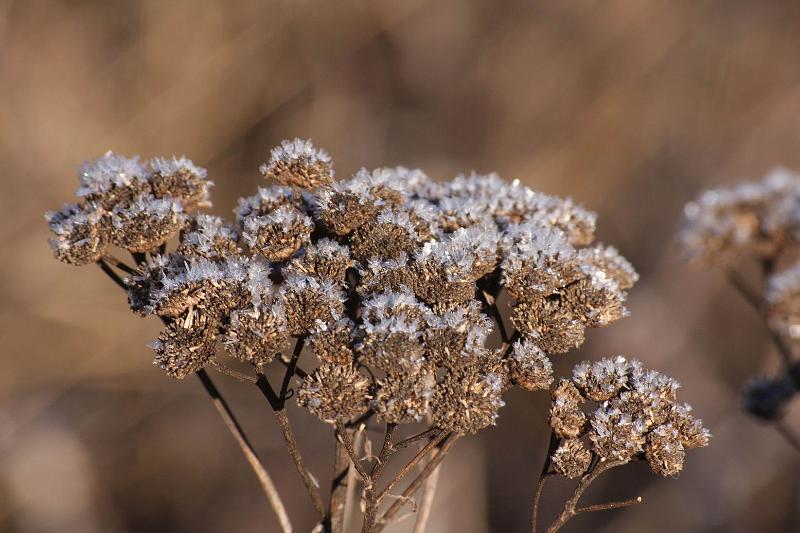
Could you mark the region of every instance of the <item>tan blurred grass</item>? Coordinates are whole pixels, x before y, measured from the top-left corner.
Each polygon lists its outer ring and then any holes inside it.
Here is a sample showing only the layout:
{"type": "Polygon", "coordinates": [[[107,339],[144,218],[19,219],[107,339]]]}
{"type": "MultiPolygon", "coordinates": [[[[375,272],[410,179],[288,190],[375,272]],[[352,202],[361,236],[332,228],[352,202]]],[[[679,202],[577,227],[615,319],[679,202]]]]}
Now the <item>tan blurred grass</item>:
{"type": "MultiPolygon", "coordinates": [[[[70,199],[79,162],[109,149],[142,155],[185,154],[208,168],[216,182],[216,212],[229,213],[237,197],[256,188],[258,166],[271,146],[287,136],[311,137],[334,155],[340,175],[380,163],[419,166],[441,179],[466,170],[495,171],[547,192],[572,196],[600,213],[600,237],[620,247],[642,272],[643,280],[631,295],[632,317],[592,336],[582,355],[595,358],[615,351],[638,356],[681,379],[685,396],[710,423],[717,436],[711,448],[691,455],[687,471],[679,480],[654,480],[644,470],[623,474],[594,498],[643,494],[647,503],[637,509],[577,520],[572,530],[658,531],[787,531],[799,528],[797,460],[775,436],[737,413],[735,394],[743,378],[761,369],[766,340],[746,307],[709,274],[690,271],[675,255],[671,240],[683,202],[706,186],[758,175],[777,163],[798,168],[800,7],[794,2],[717,1],[687,2],[442,2],[187,1],[8,1],[0,2],[0,233],[5,259],[0,265],[0,347],[0,529],[32,531],[149,530],[270,530],[274,525],[250,473],[194,383],[171,383],[150,368],[146,344],[157,325],[131,317],[119,292],[97,273],[55,263],[47,248],[42,212],[70,199]]],[[[513,394],[498,427],[456,455],[444,471],[440,510],[434,516],[435,531],[525,531],[532,483],[521,473],[535,473],[544,446],[542,397],[513,394]]],[[[297,496],[289,511],[297,515],[308,511],[267,414],[254,394],[224,385],[283,489],[297,496]]],[[[324,447],[319,429],[306,418],[309,454],[324,447]]],[[[579,357],[571,354],[558,363],[563,372],[579,357]]],[[[322,475],[330,465],[321,457],[313,464],[322,475]]],[[[313,526],[310,515],[297,529],[313,526]]]]}

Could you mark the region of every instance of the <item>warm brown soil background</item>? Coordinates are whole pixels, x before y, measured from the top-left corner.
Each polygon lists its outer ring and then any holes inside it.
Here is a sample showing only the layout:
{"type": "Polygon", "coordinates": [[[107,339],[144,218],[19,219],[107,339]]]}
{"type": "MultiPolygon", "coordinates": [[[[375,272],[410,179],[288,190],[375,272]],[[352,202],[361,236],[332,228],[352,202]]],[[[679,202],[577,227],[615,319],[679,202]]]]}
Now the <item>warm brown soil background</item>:
{"type": "MultiPolygon", "coordinates": [[[[495,171],[549,193],[571,196],[599,212],[599,237],[618,246],[640,270],[643,280],[630,294],[631,317],[591,336],[585,348],[558,360],[560,373],[580,358],[626,353],[675,376],[684,384],[683,399],[692,402],[716,435],[710,448],[690,453],[685,473],[678,479],[659,479],[638,465],[610,477],[589,495],[597,501],[641,494],[646,503],[636,509],[576,518],[569,531],[798,531],[800,527],[800,460],[771,430],[738,413],[736,392],[748,375],[769,370],[774,361],[762,329],[747,306],[712,274],[689,269],[679,258],[672,241],[684,202],[703,188],[760,175],[777,163],[800,169],[800,7],[796,2],[701,1],[429,2],[282,1],[0,1],[0,347],[0,531],[274,531],[275,524],[252,474],[195,382],[173,383],[150,366],[147,343],[157,331],[157,323],[130,316],[121,293],[94,268],[74,269],[50,258],[42,213],[71,199],[78,164],[109,149],[146,156],[185,154],[211,171],[217,213],[229,213],[239,195],[251,194],[259,182],[257,166],[283,137],[309,137],[334,155],[340,175],[382,164],[417,166],[442,179],[464,170],[495,171]]],[[[445,467],[431,532],[526,531],[532,485],[545,445],[545,395],[513,393],[496,428],[460,445],[445,467]]],[[[220,380],[291,503],[298,531],[307,531],[314,523],[271,420],[256,391],[220,380]]],[[[331,468],[322,452],[332,444],[323,427],[305,415],[298,415],[303,447],[321,478],[331,468]]],[[[556,482],[543,502],[551,511],[564,495],[556,482]]]]}

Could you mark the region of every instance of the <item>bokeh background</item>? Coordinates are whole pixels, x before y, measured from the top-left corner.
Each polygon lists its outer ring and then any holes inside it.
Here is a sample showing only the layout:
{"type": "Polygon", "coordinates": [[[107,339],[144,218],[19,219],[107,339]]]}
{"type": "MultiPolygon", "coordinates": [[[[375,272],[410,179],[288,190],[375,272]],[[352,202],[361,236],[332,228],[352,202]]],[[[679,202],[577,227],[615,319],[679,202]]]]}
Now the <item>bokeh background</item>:
{"type": "MultiPolygon", "coordinates": [[[[562,374],[577,360],[621,353],[637,357],[683,382],[682,398],[692,403],[716,435],[709,449],[691,452],[680,479],[657,479],[641,464],[597,482],[587,502],[642,495],[644,506],[574,519],[568,531],[800,531],[800,458],[774,432],[738,412],[737,390],[750,375],[771,371],[776,361],[756,316],[716,275],[687,268],[673,245],[683,204],[704,188],[759,176],[778,163],[800,169],[800,3],[723,0],[683,2],[647,1],[336,1],[88,1],[0,0],[0,421],[0,531],[276,531],[276,525],[252,474],[195,381],[172,382],[151,367],[146,343],[156,335],[158,324],[131,316],[122,293],[94,268],[75,269],[52,260],[42,213],[71,199],[79,163],[111,149],[127,155],[187,155],[208,169],[215,182],[215,213],[229,214],[238,196],[252,194],[260,180],[256,168],[283,137],[309,137],[334,155],[338,174],[345,177],[362,166],[405,164],[444,179],[463,171],[495,171],[548,193],[569,196],[599,212],[599,237],[619,247],[643,275],[629,301],[632,317],[590,335],[586,347],[557,361],[562,374]]],[[[496,427],[458,445],[444,467],[431,527],[434,532],[527,531],[531,491],[546,445],[546,394],[512,393],[496,427]]],[[[256,391],[220,378],[219,382],[287,498],[298,531],[308,531],[315,523],[270,415],[256,391]]],[[[331,439],[326,429],[303,413],[295,413],[303,449],[321,479],[329,479],[331,439]]],[[[566,484],[552,483],[543,502],[549,517],[565,496],[566,484]]]]}

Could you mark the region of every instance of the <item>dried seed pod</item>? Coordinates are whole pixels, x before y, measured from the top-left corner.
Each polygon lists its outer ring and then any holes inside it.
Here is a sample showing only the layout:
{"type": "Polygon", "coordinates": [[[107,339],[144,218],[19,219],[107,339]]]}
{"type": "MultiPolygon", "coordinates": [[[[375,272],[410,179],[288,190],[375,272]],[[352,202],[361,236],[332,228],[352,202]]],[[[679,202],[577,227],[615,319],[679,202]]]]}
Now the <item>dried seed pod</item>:
{"type": "Polygon", "coordinates": [[[640,277],[629,261],[621,255],[615,247],[599,244],[588,248],[583,249],[578,252],[578,259],[581,263],[593,266],[603,272],[614,281],[621,290],[627,290],[633,287],[640,277]]]}
{"type": "Polygon", "coordinates": [[[386,209],[379,213],[374,222],[369,222],[356,229],[350,239],[351,254],[360,261],[365,262],[374,257],[380,257],[386,259],[398,259],[403,254],[410,254],[417,248],[420,241],[415,229],[406,212],[386,209]]]}
{"type": "Polygon", "coordinates": [[[247,218],[266,216],[280,207],[293,207],[299,210],[303,208],[303,200],[301,195],[296,193],[294,189],[288,187],[276,186],[266,187],[259,187],[257,194],[249,197],[239,198],[237,207],[234,211],[236,218],[236,223],[241,227],[247,218]]]}
{"type": "Polygon", "coordinates": [[[236,310],[231,313],[229,321],[224,330],[222,341],[227,352],[237,359],[257,365],[264,365],[270,362],[289,345],[289,338],[285,315],[280,304],[266,308],[254,307],[236,310]]]}
{"type": "Polygon", "coordinates": [[[293,141],[283,141],[280,146],[272,149],[269,161],[261,166],[259,170],[264,177],[272,180],[277,184],[296,187],[309,190],[318,187],[330,184],[333,180],[333,174],[332,161],[327,152],[315,148],[309,140],[294,139],[293,141]]]}
{"type": "Polygon", "coordinates": [[[121,157],[110,151],[93,161],[88,161],[83,164],[79,171],[80,186],[76,194],[90,202],[96,203],[109,212],[119,203],[132,201],[137,196],[149,194],[151,190],[147,171],[144,166],[140,164],[138,155],[132,158],[121,157]]]}
{"type": "Polygon", "coordinates": [[[157,198],[172,198],[180,200],[184,210],[188,211],[201,207],[207,207],[211,206],[209,190],[214,183],[207,179],[207,170],[197,166],[190,160],[184,157],[173,158],[155,158],[150,161],[150,167],[152,171],[150,178],[153,194],[157,198]]]}
{"type": "Polygon", "coordinates": [[[693,262],[708,265],[726,265],[741,257],[763,258],[772,256],[785,242],[788,236],[798,228],[797,200],[800,195],[800,176],[781,168],[772,171],[760,181],[741,184],[731,188],[723,188],[704,192],[697,200],[686,205],[684,211],[684,225],[679,237],[685,255],[693,262]]]}
{"type": "Polygon", "coordinates": [[[290,335],[303,335],[318,327],[318,321],[327,324],[340,320],[344,307],[345,295],[337,285],[330,280],[318,280],[310,276],[292,275],[286,279],[279,289],[277,295],[277,300],[282,303],[285,311],[290,335]]]}
{"type": "Polygon", "coordinates": [[[377,388],[372,404],[380,419],[388,423],[400,424],[418,422],[430,412],[430,402],[434,394],[436,382],[433,370],[428,367],[424,367],[415,373],[390,374],[377,382],[377,388]]]}
{"type": "Polygon", "coordinates": [[[114,244],[133,252],[143,253],[154,249],[182,229],[187,220],[180,202],[170,198],[159,199],[149,195],[143,195],[126,202],[119,203],[114,207],[111,217],[112,230],[111,239],[114,244]]]}
{"type": "Polygon", "coordinates": [[[326,363],[319,367],[306,378],[299,387],[297,397],[298,404],[305,407],[323,421],[327,423],[345,422],[360,415],[368,408],[368,404],[371,398],[369,380],[361,374],[352,366],[326,363]]]}
{"type": "Polygon", "coordinates": [[[328,279],[344,283],[346,272],[353,264],[349,249],[329,239],[323,238],[305,248],[303,255],[292,260],[285,269],[288,276],[294,273],[313,276],[319,279],[328,279]]]}
{"type": "Polygon", "coordinates": [[[150,344],[155,353],[153,364],[166,372],[170,377],[182,379],[188,375],[201,369],[215,354],[215,343],[216,329],[213,324],[204,324],[187,328],[176,322],[166,327],[155,341],[150,344]]]}
{"type": "Polygon", "coordinates": [[[552,365],[548,357],[532,341],[517,341],[509,358],[510,377],[516,385],[526,390],[531,391],[543,389],[548,389],[553,381],[553,372],[552,365]]]}
{"type": "Polygon", "coordinates": [[[277,262],[288,260],[310,241],[310,236],[314,226],[310,218],[295,208],[283,206],[264,216],[255,216],[244,219],[242,237],[253,252],[261,255],[270,261],[277,262]]]}
{"type": "Polygon", "coordinates": [[[625,297],[614,280],[598,269],[585,267],[588,271],[588,277],[571,284],[560,291],[562,295],[562,299],[571,309],[574,315],[578,317],[589,327],[599,327],[608,325],[628,315],[624,305],[625,297]]]}
{"type": "Polygon", "coordinates": [[[474,363],[476,357],[483,352],[486,340],[492,329],[491,320],[480,312],[480,304],[473,300],[453,310],[438,314],[431,312],[426,313],[423,334],[423,344],[427,360],[437,366],[447,368],[456,368],[463,365],[474,363]]]}
{"type": "Polygon", "coordinates": [[[691,449],[704,447],[708,446],[711,436],[709,430],[704,427],[701,419],[694,418],[691,413],[692,409],[689,404],[679,404],[674,407],[670,417],[670,423],[678,430],[684,449],[691,449]]]}
{"type": "Polygon", "coordinates": [[[366,322],[363,326],[362,339],[358,345],[357,349],[360,359],[365,363],[384,372],[397,374],[418,372],[424,363],[423,348],[420,339],[420,333],[417,322],[410,322],[400,315],[366,322]]]}
{"type": "Polygon", "coordinates": [[[575,317],[567,306],[562,305],[559,299],[544,298],[529,302],[519,302],[514,306],[511,318],[513,324],[525,337],[531,339],[544,351],[549,354],[565,353],[571,349],[580,346],[585,340],[585,327],[582,321],[575,317]]]}
{"type": "Polygon", "coordinates": [[[657,427],[648,433],[645,449],[646,458],[653,472],[665,477],[669,476],[674,477],[678,475],[683,468],[685,453],[683,445],[682,446],[679,433],[671,424],[665,424],[657,427]]]}
{"type": "Polygon", "coordinates": [[[633,418],[629,413],[624,413],[608,405],[604,404],[593,413],[591,420],[591,429],[589,436],[594,452],[606,460],[622,461],[627,462],[643,451],[646,434],[646,427],[643,421],[633,418]]]}
{"type": "Polygon", "coordinates": [[[591,453],[583,444],[579,439],[565,439],[551,457],[556,472],[570,479],[576,479],[583,475],[588,469],[591,463],[591,453]]]}
{"type": "Polygon", "coordinates": [[[556,294],[562,289],[585,277],[581,270],[576,250],[568,241],[566,235],[556,228],[535,223],[529,223],[509,226],[505,232],[503,246],[506,250],[502,265],[502,281],[510,296],[519,302],[531,302],[556,294]]]}
{"type": "Polygon", "coordinates": [[[573,381],[578,386],[585,397],[594,401],[601,402],[613,398],[628,383],[629,373],[632,368],[630,364],[624,357],[619,356],[614,359],[605,359],[595,362],[585,361],[575,366],[573,372],[573,381]]]}
{"type": "Polygon", "coordinates": [[[359,284],[356,289],[361,295],[365,296],[371,293],[378,293],[388,291],[400,291],[406,287],[412,287],[414,282],[414,275],[408,264],[408,255],[402,252],[397,259],[384,260],[376,257],[368,259],[365,268],[359,268],[359,284]]]}
{"type": "Polygon", "coordinates": [[[321,322],[317,323],[311,331],[308,340],[315,354],[322,362],[344,365],[352,365],[355,358],[353,349],[355,330],[355,324],[346,318],[339,320],[332,324],[321,322]]]}
{"type": "Polygon", "coordinates": [[[571,380],[561,378],[557,386],[553,391],[551,396],[554,403],[562,405],[568,405],[576,407],[582,404],[586,401],[579,390],[571,380]]]}
{"type": "Polygon", "coordinates": [[[569,403],[560,403],[554,402],[550,408],[549,417],[549,425],[557,436],[564,438],[575,438],[579,437],[585,433],[586,420],[586,416],[577,405],[569,403]]]}
{"type": "Polygon", "coordinates": [[[213,260],[222,260],[227,257],[239,255],[242,251],[237,244],[239,236],[238,232],[234,226],[226,222],[222,218],[204,214],[198,214],[191,217],[189,229],[182,235],[180,245],[176,252],[185,256],[198,256],[213,260]]]}
{"type": "Polygon", "coordinates": [[[51,247],[57,259],[66,263],[78,266],[84,265],[98,260],[105,254],[109,241],[109,232],[104,222],[104,211],[99,207],[91,203],[65,204],[61,210],[48,212],[45,217],[53,235],[49,241],[51,247]]]}
{"type": "Polygon", "coordinates": [[[490,425],[494,425],[500,408],[505,404],[501,397],[503,385],[503,379],[495,373],[485,373],[475,366],[467,366],[447,372],[442,381],[437,386],[431,406],[432,417],[435,425],[446,431],[451,431],[461,434],[473,434],[490,425]]]}

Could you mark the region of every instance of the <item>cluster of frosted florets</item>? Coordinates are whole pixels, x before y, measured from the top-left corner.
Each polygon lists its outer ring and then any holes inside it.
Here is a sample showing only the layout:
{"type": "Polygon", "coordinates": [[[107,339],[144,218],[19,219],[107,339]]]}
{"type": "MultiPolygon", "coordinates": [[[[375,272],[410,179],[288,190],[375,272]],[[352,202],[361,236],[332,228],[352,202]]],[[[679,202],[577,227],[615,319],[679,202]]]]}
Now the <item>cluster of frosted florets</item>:
{"type": "MultiPolygon", "coordinates": [[[[744,387],[742,400],[744,408],[756,417],[772,420],[784,415],[788,402],[800,391],[800,366],[791,355],[792,344],[800,341],[800,265],[797,261],[797,246],[800,241],[800,175],[784,169],[775,169],[760,181],[740,184],[733,187],[704,192],[697,201],[686,204],[684,228],[680,235],[680,240],[686,254],[690,259],[705,265],[720,267],[736,279],[747,267],[746,262],[750,260],[758,265],[763,275],[762,296],[757,305],[765,314],[775,338],[780,339],[787,360],[780,375],[774,377],[753,379],[744,387]],[[784,339],[792,342],[783,345],[784,339]]],[[[739,283],[740,290],[746,286],[742,278],[739,283]]]]}
{"type": "Polygon", "coordinates": [[[555,434],[560,440],[552,459],[556,472],[571,478],[579,477],[587,471],[594,457],[600,460],[624,463],[639,458],[647,460],[653,472],[666,476],[675,476],[682,470],[685,450],[707,446],[710,436],[700,420],[692,417],[690,405],[676,403],[676,394],[679,384],[671,378],[655,371],[646,369],[639,361],[618,357],[593,363],[585,362],[576,366],[571,380],[562,380],[553,392],[553,400],[550,412],[550,424],[555,434]],[[585,409],[588,401],[596,406],[593,411],[585,409]]]}
{"type": "Polygon", "coordinates": [[[142,253],[156,248],[182,229],[190,221],[187,213],[198,207],[208,206],[209,189],[212,184],[206,177],[206,171],[184,158],[154,159],[147,164],[141,164],[138,157],[126,158],[109,152],[96,160],[85,163],[79,171],[80,185],[76,194],[82,201],[63,206],[61,210],[47,213],[46,218],[53,234],[50,243],[58,259],[76,266],[96,261],[103,257],[109,245],[115,245],[133,252],[142,253]]]}
{"type": "Polygon", "coordinates": [[[694,261],[705,264],[724,266],[739,259],[750,257],[762,259],[774,256],[790,241],[797,239],[800,226],[800,176],[785,169],[775,169],[760,181],[740,184],[730,188],[723,188],[704,192],[697,200],[686,205],[684,212],[684,227],[680,236],[682,246],[687,256],[694,261]]]}
{"type": "Polygon", "coordinates": [[[101,259],[111,243],[137,253],[138,273],[128,278],[131,309],[143,315],[158,314],[167,327],[153,344],[156,365],[179,379],[220,357],[219,346],[229,356],[259,367],[286,351],[290,337],[300,338],[321,363],[302,381],[296,396],[299,402],[326,422],[345,422],[371,409],[385,422],[406,423],[429,417],[438,428],[469,434],[495,422],[505,389],[514,384],[528,390],[547,389],[553,381],[550,357],[582,344],[585,328],[605,326],[624,316],[626,292],[638,279],[631,265],[611,246],[593,245],[596,216],[571,202],[536,192],[516,182],[508,183],[493,175],[462,175],[449,182],[432,181],[421,171],[401,167],[359,171],[347,180],[335,180],[330,156],[304,140],[282,142],[259,170],[274,184],[238,201],[234,223],[204,214],[188,216],[185,211],[208,203],[206,172],[184,159],[155,159],[147,165],[111,154],[83,167],[80,194],[85,201],[49,216],[57,256],[76,265],[101,259]],[[504,291],[509,295],[515,332],[502,342],[493,335],[489,311],[504,291]],[[178,246],[169,253],[163,243],[179,231],[178,246]]]}

